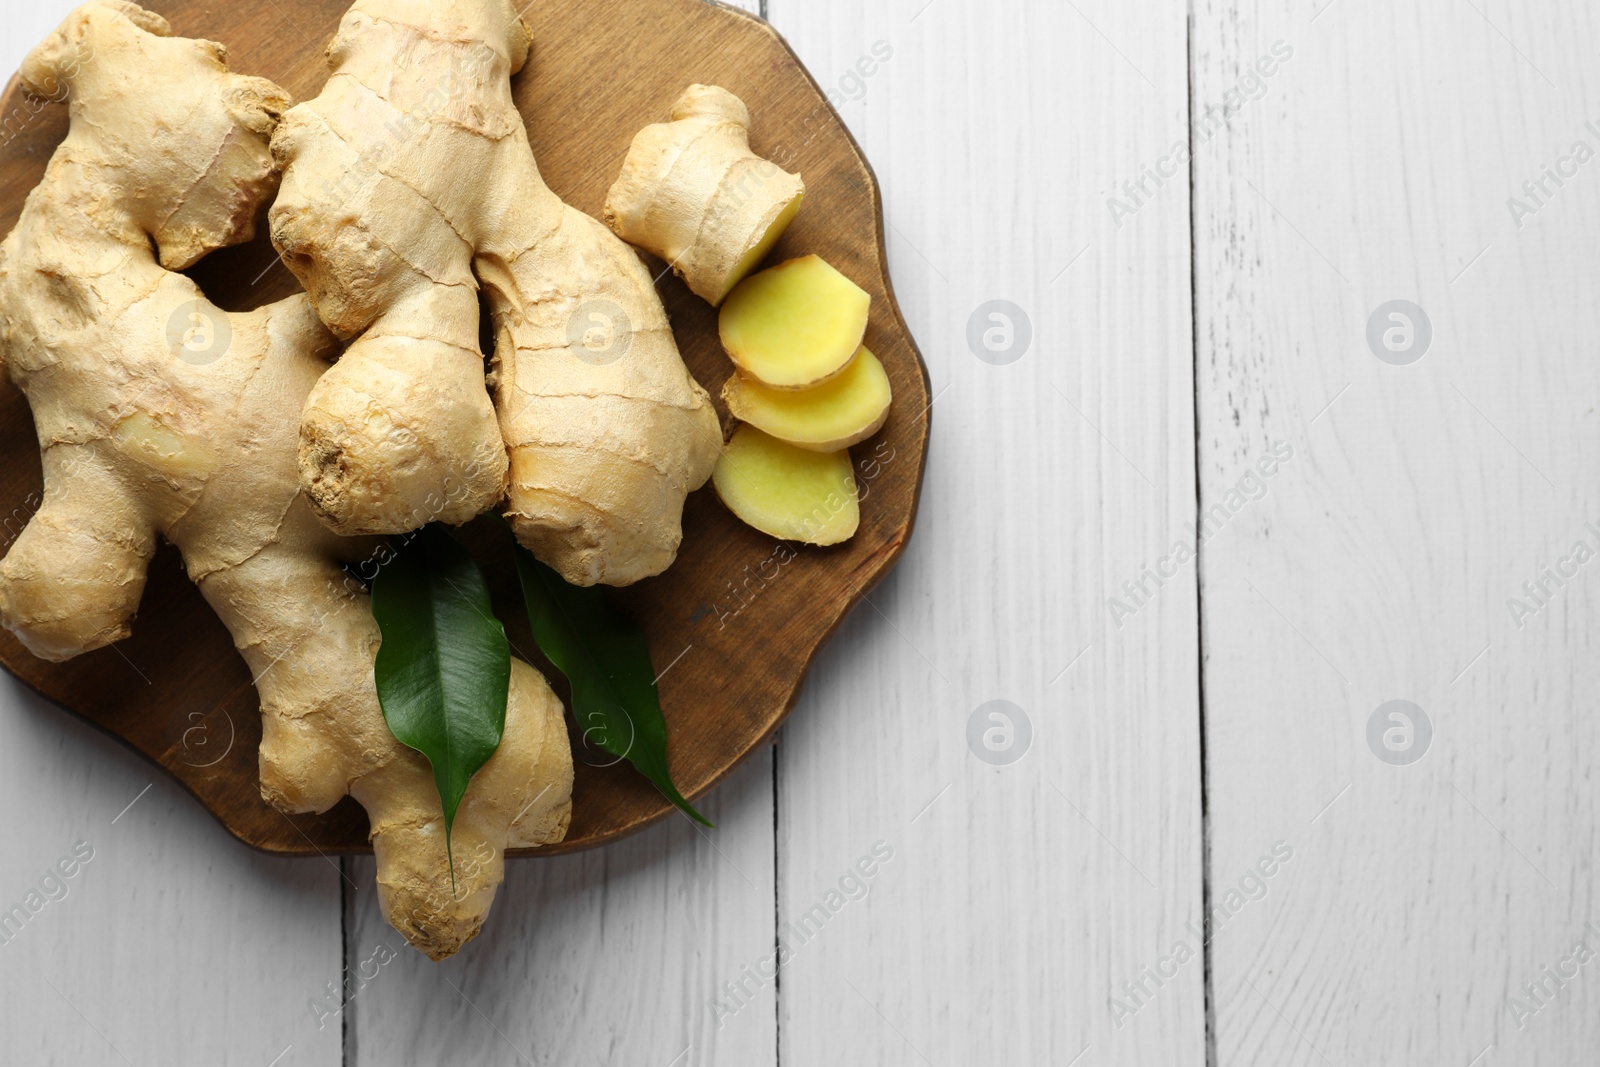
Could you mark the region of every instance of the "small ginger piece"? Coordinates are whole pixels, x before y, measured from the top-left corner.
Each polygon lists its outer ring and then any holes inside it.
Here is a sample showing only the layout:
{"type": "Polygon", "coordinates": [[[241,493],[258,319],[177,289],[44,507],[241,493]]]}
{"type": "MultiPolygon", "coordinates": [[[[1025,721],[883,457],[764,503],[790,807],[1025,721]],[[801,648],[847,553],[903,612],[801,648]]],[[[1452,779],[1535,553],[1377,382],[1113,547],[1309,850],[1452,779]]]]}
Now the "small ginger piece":
{"type": "Polygon", "coordinates": [[[871,296],[817,255],[808,255],[765,270],[745,280],[730,294],[719,315],[719,328],[723,347],[741,371],[774,389],[804,389],[824,382],[843,371],[864,341],[871,296]]]}
{"type": "Polygon", "coordinates": [[[823,546],[841,543],[854,535],[859,525],[859,503],[851,458],[846,450],[823,453],[807,450],[774,438],[751,425],[740,426],[726,446],[713,474],[713,482],[721,499],[736,516],[754,528],[778,538],[823,546]]]}
{"type": "Polygon", "coordinates": [[[832,452],[849,447],[875,435],[887,419],[892,399],[890,383],[882,363],[863,345],[842,373],[814,388],[802,390],[775,390],[736,372],[724,386],[722,393],[731,413],[738,419],[790,444],[812,451],[832,452]]]}
{"type": "Polygon", "coordinates": [[[696,84],[690,86],[673,106],[670,122],[648,126],[635,137],[618,178],[607,196],[603,218],[619,237],[665,260],[696,295],[717,306],[763,259],[797,214],[806,188],[801,178],[754,154],[749,143],[750,116],[744,101],[724,88],[696,84]]]}

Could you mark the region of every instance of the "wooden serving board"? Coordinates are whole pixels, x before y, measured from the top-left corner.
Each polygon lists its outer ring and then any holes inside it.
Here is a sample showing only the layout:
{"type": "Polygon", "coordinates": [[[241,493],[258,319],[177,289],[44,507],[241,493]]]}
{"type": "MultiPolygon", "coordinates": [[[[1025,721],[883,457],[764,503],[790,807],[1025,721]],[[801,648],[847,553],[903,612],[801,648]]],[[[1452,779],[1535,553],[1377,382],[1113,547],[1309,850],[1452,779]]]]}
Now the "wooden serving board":
{"type": "MultiPolygon", "coordinates": [[[[888,273],[879,193],[869,165],[817,85],[770,26],[742,12],[702,0],[540,0],[524,12],[534,35],[534,56],[513,87],[544,177],[564,199],[596,217],[635,132],[665,118],[676,96],[691,82],[723,85],[746,100],[754,117],[753,148],[806,179],[807,203],[772,258],[819,253],[870,292],[874,302],[866,341],[887,368],[895,394],[893,414],[881,434],[853,450],[863,497],[861,531],[846,545],[825,549],[778,543],[733,519],[708,486],[688,500],[682,554],[669,573],[615,594],[648,632],[671,738],[672,773],[685,794],[699,797],[771,736],[795,702],[811,659],[857,601],[895,564],[912,532],[928,444],[930,399],[927,373],[894,299],[888,273]]],[[[349,798],[324,816],[286,817],[260,800],[257,784],[257,695],[227,633],[186,578],[174,549],[158,554],[132,638],[64,664],[46,664],[0,630],[0,662],[28,685],[143,753],[183,783],[236,837],[257,848],[284,855],[367,851],[366,814],[349,798]]],[[[322,50],[347,6],[342,0],[276,0],[260,6],[150,0],[181,35],[217,39],[228,46],[232,70],[273,78],[300,100],[316,95],[327,76],[322,50]]],[[[565,843],[533,854],[549,855],[613,841],[672,813],[666,799],[627,765],[602,766],[575,744],[579,757],[571,833],[565,843]]],[[[67,127],[65,108],[54,104],[33,115],[14,79],[0,102],[0,114],[30,116],[18,133],[8,124],[0,151],[0,232],[8,232],[67,127]]],[[[8,380],[0,385],[0,549],[9,548],[39,500],[41,470],[30,412],[8,380]]],[[[262,225],[254,243],[214,254],[192,272],[215,302],[238,311],[290,295],[298,285],[276,259],[262,225]]],[[[732,370],[717,341],[714,311],[669,274],[659,285],[688,366],[715,397],[732,370]]],[[[498,611],[518,652],[542,667],[565,698],[563,681],[535,654],[505,540],[481,520],[464,533],[489,573],[498,611]]]]}

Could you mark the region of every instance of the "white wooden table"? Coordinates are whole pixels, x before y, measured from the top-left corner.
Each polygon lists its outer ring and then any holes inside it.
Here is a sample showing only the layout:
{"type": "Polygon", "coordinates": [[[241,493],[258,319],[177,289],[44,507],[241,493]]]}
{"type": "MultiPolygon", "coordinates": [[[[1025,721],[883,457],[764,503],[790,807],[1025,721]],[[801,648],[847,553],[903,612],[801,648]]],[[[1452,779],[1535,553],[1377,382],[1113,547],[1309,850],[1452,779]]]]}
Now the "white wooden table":
{"type": "MultiPolygon", "coordinates": [[[[606,851],[513,866],[486,936],[443,966],[406,951],[375,910],[369,863],[273,860],[248,852],[152,768],[5,679],[0,689],[0,911],[22,901],[76,845],[92,857],[0,952],[0,1063],[75,1065],[684,1064],[1175,1065],[1564,1065],[1596,1062],[1600,1024],[1600,904],[1594,884],[1600,621],[1600,319],[1596,241],[1600,234],[1600,22],[1593,5],[1473,0],[999,0],[766,0],[767,13],[838,102],[884,185],[896,288],[939,393],[921,523],[904,562],[831,643],[782,737],[706,802],[720,829],[705,838],[679,819],[606,851]],[[340,972],[399,949],[339,1012],[340,972]],[[858,59],[892,52],[865,78],[858,59]]],[[[3,0],[0,68],[13,69],[72,2],[3,0]]]]}

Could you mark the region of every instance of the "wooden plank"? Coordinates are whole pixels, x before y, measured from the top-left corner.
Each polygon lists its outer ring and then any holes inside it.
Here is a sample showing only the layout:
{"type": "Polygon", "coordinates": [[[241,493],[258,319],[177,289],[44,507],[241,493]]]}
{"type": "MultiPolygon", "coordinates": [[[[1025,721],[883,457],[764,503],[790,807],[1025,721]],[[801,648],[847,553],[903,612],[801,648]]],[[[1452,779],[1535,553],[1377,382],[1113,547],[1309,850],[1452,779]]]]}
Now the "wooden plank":
{"type": "MultiPolygon", "coordinates": [[[[0,677],[0,809],[13,813],[0,840],[0,1015],[0,1062],[38,1064],[198,1063],[261,1067],[283,1054],[282,1064],[334,1066],[341,1063],[340,1022],[312,1008],[338,986],[341,965],[338,861],[272,859],[237,842],[184,791],[131,752],[27,691],[10,677],[0,677]]],[[[202,738],[195,735],[193,752],[200,759],[202,738]]]]}
{"type": "MultiPolygon", "coordinates": [[[[776,989],[757,974],[773,952],[774,868],[771,749],[747,762],[709,797],[702,810],[718,827],[702,831],[682,816],[601,850],[543,860],[513,860],[485,932],[454,958],[438,965],[407,951],[387,965],[370,966],[378,975],[353,1004],[349,1067],[399,1063],[546,1063],[584,1067],[622,1064],[759,1066],[776,1063],[776,989]]],[[[352,961],[371,959],[399,941],[376,908],[370,858],[350,861],[354,882],[347,937],[352,961]]]]}
{"type": "MultiPolygon", "coordinates": [[[[0,925],[0,1062],[41,1064],[206,1063],[260,1067],[282,1054],[282,1064],[334,1066],[342,1062],[337,1020],[320,1027],[311,1006],[340,975],[339,875],[335,864],[265,858],[234,841],[187,793],[128,751],[7,678],[0,678],[0,807],[25,816],[7,820],[0,850],[0,911],[42,904],[20,928],[0,925]]],[[[70,0],[25,4],[8,0],[1,9],[0,70],[8,71],[76,5],[70,0]]],[[[220,744],[224,725],[191,736],[196,761],[203,743],[220,744]]],[[[141,684],[131,669],[126,684],[141,684]]]]}
{"type": "Polygon", "coordinates": [[[1213,906],[1242,887],[1214,945],[1217,1064],[1545,1064],[1589,1062],[1600,1039],[1600,982],[1570,959],[1578,941],[1597,948],[1592,767],[1598,740],[1589,700],[1599,681],[1600,604],[1590,566],[1539,598],[1552,603],[1521,619],[1507,606],[1579,542],[1600,543],[1589,522],[1600,517],[1594,248],[1600,229],[1596,166],[1560,162],[1580,140],[1596,150],[1600,95],[1587,54],[1599,26],[1593,9],[1434,1],[1409,5],[1201,0],[1195,11],[1196,111],[1255,95],[1195,157],[1201,505],[1224,507],[1203,562],[1213,906]],[[1419,304],[1431,325],[1431,346],[1406,349],[1406,321],[1380,314],[1376,349],[1368,344],[1369,320],[1395,299],[1419,304]],[[1278,442],[1295,450],[1255,502],[1227,496],[1278,442]],[[1518,225],[1509,202],[1549,164],[1569,172],[1518,225]],[[1413,701],[1432,720],[1431,742],[1385,710],[1372,743],[1368,721],[1389,700],[1413,701]],[[1258,891],[1250,870],[1280,840],[1295,854],[1258,891]],[[1545,967],[1570,975],[1537,1012],[1523,984],[1547,982],[1545,967]],[[1269,77],[1252,68],[1278,41],[1293,52],[1269,77]]]}
{"type": "MultiPolygon", "coordinates": [[[[772,758],[769,748],[754,757],[699,805],[718,827],[704,832],[678,816],[637,836],[595,852],[540,861],[513,861],[485,934],[455,958],[439,966],[408,953],[385,968],[353,1011],[348,1067],[399,1062],[488,1062],[605,1065],[622,1063],[754,1067],[776,1063],[776,987],[758,973],[774,950],[774,899],[772,758]]],[[[347,945],[352,960],[365,959],[395,938],[364,887],[350,900],[347,945]]],[[[351,863],[356,883],[365,887],[371,880],[371,862],[365,859],[351,863]]],[[[757,0],[735,5],[757,13],[757,0]]]]}
{"type": "MultiPolygon", "coordinates": [[[[1195,581],[1189,570],[1118,630],[1105,600],[1177,537],[1194,512],[1187,195],[1176,185],[1118,229],[1106,205],[1107,193],[1161,153],[1185,125],[1185,4],[1163,0],[989,6],[940,0],[864,5],[853,0],[771,0],[771,17],[839,105],[883,183],[897,294],[933,368],[935,445],[919,529],[904,561],[825,652],[779,746],[780,928],[803,927],[781,979],[783,1063],[1203,1064],[1202,965],[1192,961],[1148,996],[1133,1018],[1114,1018],[1107,997],[1167,955],[1201,905],[1195,581]],[[988,765],[968,748],[973,714],[992,699],[1018,704],[1032,723],[1031,749],[1013,765],[988,765]],[[992,365],[969,347],[969,325],[981,304],[1002,298],[1020,306],[1032,324],[1032,348],[1011,365],[992,365]],[[865,899],[854,887],[863,868],[873,872],[865,899]]],[[[976,315],[980,334],[1005,324],[976,315]]]]}

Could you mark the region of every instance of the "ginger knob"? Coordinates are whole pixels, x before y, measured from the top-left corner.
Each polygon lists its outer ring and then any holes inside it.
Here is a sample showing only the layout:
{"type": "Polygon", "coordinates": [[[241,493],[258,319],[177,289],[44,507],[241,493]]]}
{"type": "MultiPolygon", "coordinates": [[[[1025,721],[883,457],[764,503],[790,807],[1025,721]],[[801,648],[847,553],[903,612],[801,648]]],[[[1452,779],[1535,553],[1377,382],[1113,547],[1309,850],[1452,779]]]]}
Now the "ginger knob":
{"type": "Polygon", "coordinates": [[[674,105],[671,122],[648,126],[635,137],[620,174],[606,198],[604,220],[620,238],[667,261],[693,292],[715,306],[756,267],[793,220],[805,192],[801,178],[754,154],[749,146],[749,111],[741,99],[723,88],[696,84],[689,87],[674,105]]]}

